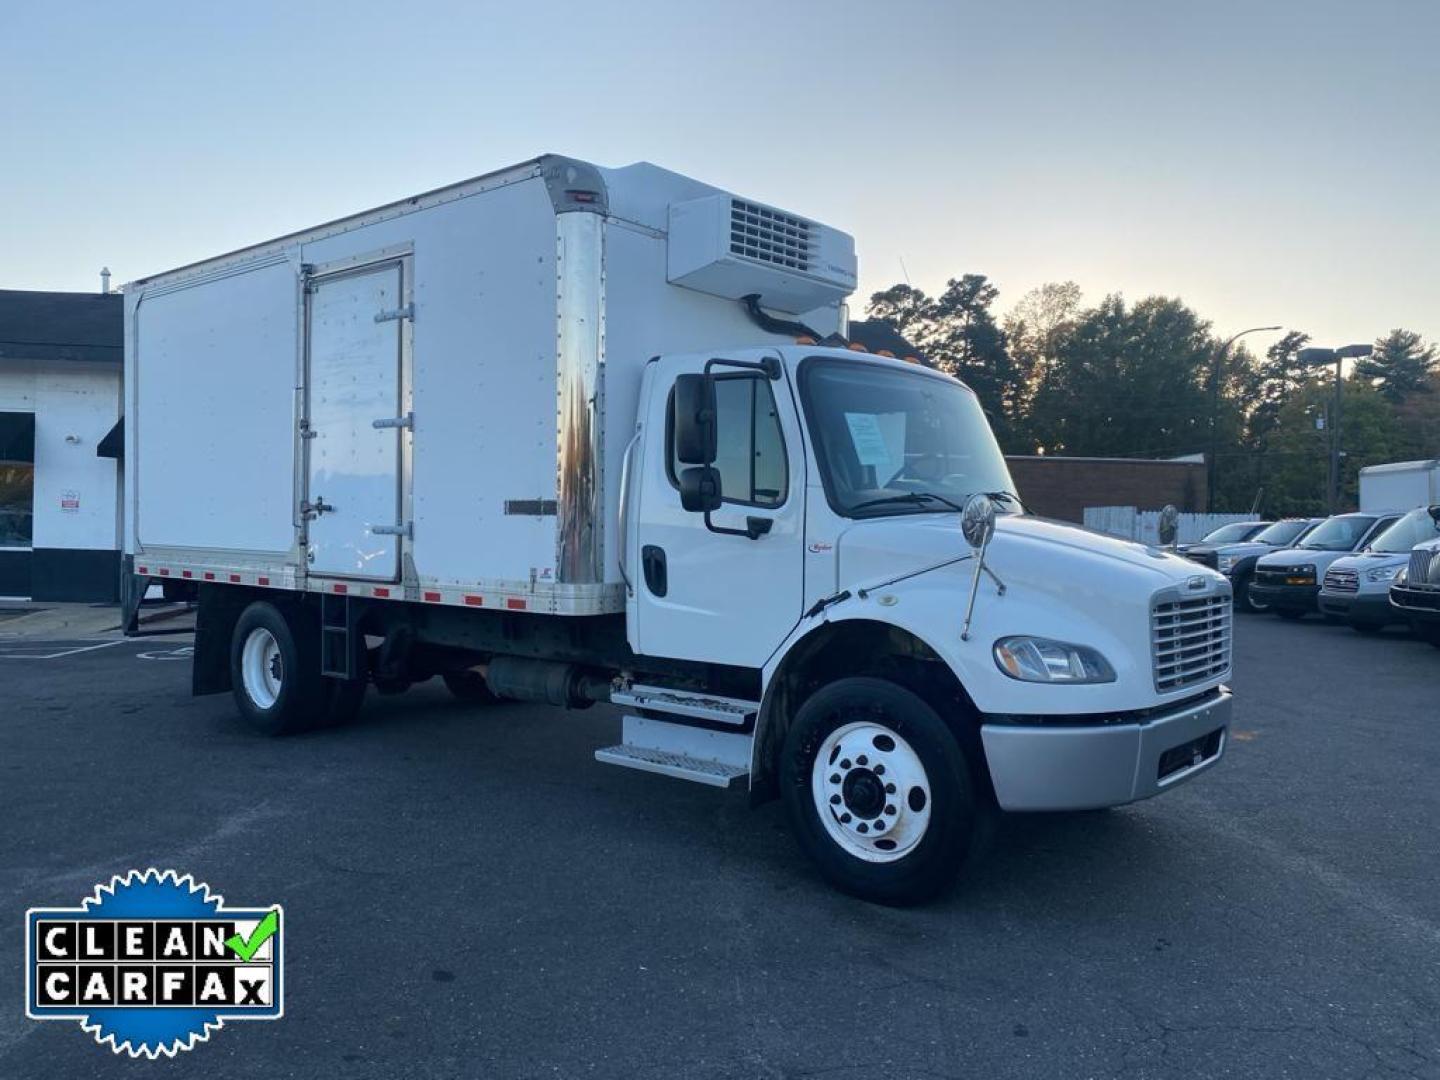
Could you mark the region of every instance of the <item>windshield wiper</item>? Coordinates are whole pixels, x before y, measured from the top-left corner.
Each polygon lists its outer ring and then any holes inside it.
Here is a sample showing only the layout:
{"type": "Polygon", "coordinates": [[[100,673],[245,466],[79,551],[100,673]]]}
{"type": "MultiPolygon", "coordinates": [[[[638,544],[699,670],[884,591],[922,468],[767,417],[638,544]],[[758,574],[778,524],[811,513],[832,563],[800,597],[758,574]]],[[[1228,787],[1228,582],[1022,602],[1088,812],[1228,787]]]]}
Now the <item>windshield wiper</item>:
{"type": "Polygon", "coordinates": [[[867,500],[848,508],[851,513],[870,507],[906,503],[917,506],[923,506],[926,501],[934,501],[953,511],[963,512],[963,507],[947,498],[930,492],[916,491],[867,500]]]}

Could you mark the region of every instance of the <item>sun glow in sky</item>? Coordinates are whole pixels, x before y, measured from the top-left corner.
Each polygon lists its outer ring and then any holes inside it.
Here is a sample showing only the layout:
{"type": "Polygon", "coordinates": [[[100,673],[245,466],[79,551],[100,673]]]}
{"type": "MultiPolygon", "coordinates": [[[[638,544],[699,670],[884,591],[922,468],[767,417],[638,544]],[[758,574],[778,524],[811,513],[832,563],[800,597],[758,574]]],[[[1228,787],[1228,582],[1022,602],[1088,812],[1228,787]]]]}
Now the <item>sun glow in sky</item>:
{"type": "Polygon", "coordinates": [[[95,289],[102,264],[121,282],[554,150],[612,166],[645,159],[855,233],[864,296],[905,278],[930,291],[966,271],[988,274],[1001,289],[1001,308],[1044,281],[1075,279],[1091,303],[1108,292],[1178,295],[1214,322],[1218,334],[1272,322],[1309,331],[1321,345],[1370,340],[1397,325],[1439,338],[1440,228],[1440,3],[1408,2],[1023,3],[691,2],[376,4],[359,0],[215,5],[156,2],[133,5],[74,3],[7,7],[0,53],[0,288],[95,289]]]}

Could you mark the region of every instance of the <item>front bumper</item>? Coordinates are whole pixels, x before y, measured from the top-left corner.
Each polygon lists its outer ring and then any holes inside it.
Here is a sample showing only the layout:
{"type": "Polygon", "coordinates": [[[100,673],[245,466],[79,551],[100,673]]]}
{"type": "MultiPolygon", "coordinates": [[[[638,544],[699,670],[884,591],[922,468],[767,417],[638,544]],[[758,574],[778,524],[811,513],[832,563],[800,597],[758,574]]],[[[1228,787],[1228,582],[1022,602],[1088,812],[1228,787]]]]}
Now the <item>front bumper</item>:
{"type": "Polygon", "coordinates": [[[1169,712],[1147,717],[1143,722],[1074,725],[1056,724],[986,723],[981,726],[982,742],[999,806],[1006,811],[1071,811],[1119,805],[1157,795],[1213,766],[1223,756],[1230,722],[1232,697],[1227,687],[1169,712]],[[1166,751],[1178,751],[1182,760],[1177,767],[1176,755],[1166,751]]]}
{"type": "Polygon", "coordinates": [[[1392,610],[1392,616],[1396,618],[1407,618],[1412,621],[1427,623],[1440,623],[1440,592],[1432,589],[1419,590],[1393,585],[1388,595],[1392,610]]]}
{"type": "Polygon", "coordinates": [[[1317,610],[1318,585],[1277,586],[1257,584],[1252,580],[1249,586],[1251,596],[1262,603],[1277,609],[1312,612],[1317,610]]]}
{"type": "Polygon", "coordinates": [[[1362,623],[1382,624],[1399,621],[1402,617],[1391,605],[1387,593],[1366,593],[1332,594],[1322,590],[1318,599],[1319,611],[1325,615],[1362,623]]]}

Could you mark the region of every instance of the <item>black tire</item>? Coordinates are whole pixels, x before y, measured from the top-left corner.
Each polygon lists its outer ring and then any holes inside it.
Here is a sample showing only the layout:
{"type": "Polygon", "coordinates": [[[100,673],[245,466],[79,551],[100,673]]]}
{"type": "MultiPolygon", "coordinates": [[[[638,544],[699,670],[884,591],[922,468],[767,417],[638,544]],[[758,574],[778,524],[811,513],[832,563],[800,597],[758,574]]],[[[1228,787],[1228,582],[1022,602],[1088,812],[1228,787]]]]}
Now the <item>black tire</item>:
{"type": "Polygon", "coordinates": [[[1252,575],[1246,574],[1233,581],[1233,600],[1236,611],[1244,613],[1253,613],[1260,610],[1254,606],[1249,594],[1249,588],[1252,575]]]}
{"type": "Polygon", "coordinates": [[[490,689],[483,676],[472,671],[442,673],[442,678],[446,687],[457,700],[470,704],[495,704],[501,700],[490,689]]]}
{"type": "MultiPolygon", "coordinates": [[[[303,609],[290,607],[283,611],[267,601],[257,601],[250,604],[239,617],[232,636],[230,666],[233,696],[241,716],[257,731],[272,736],[288,735],[312,729],[343,715],[345,702],[332,702],[333,691],[326,687],[327,680],[320,675],[318,625],[311,634],[303,609]],[[247,688],[244,668],[247,642],[260,631],[270,634],[278,654],[278,669],[270,667],[278,679],[278,691],[271,702],[257,700],[247,688]]],[[[359,688],[363,697],[363,681],[359,688]]]]}
{"type": "Polygon", "coordinates": [[[1246,593],[1246,610],[1252,613],[1264,613],[1272,610],[1272,606],[1269,602],[1258,600],[1254,597],[1250,590],[1250,582],[1247,578],[1245,589],[1246,593]]]}
{"type": "Polygon", "coordinates": [[[1295,609],[1277,608],[1276,612],[1281,618],[1293,621],[1297,621],[1303,618],[1306,613],[1302,610],[1295,609]]]}
{"type": "Polygon", "coordinates": [[[819,690],[806,701],[792,723],[781,752],[779,776],[787,812],[800,844],[829,882],[841,890],[866,900],[893,905],[913,904],[932,897],[951,882],[978,841],[986,815],[959,738],[924,700],[903,686],[877,678],[857,677],[839,680],[819,690]],[[930,818],[923,835],[907,853],[891,862],[871,862],[845,849],[827,830],[811,792],[812,770],[821,744],[837,729],[856,720],[881,724],[908,742],[922,765],[929,788],[930,818]]]}

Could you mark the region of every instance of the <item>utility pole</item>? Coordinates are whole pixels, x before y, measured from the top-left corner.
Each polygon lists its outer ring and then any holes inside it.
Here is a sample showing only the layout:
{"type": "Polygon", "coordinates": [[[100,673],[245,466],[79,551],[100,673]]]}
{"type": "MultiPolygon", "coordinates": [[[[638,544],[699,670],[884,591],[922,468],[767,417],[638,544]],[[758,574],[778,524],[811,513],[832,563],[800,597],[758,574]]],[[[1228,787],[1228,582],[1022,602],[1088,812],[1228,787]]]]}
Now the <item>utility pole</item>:
{"type": "Polygon", "coordinates": [[[1224,357],[1230,346],[1241,337],[1256,332],[1281,330],[1280,326],[1266,326],[1247,329],[1233,335],[1220,345],[1214,356],[1211,369],[1210,389],[1209,448],[1207,456],[1207,494],[1206,505],[1207,513],[1213,513],[1215,500],[1216,461],[1218,441],[1218,395],[1221,365],[1224,357]]]}

